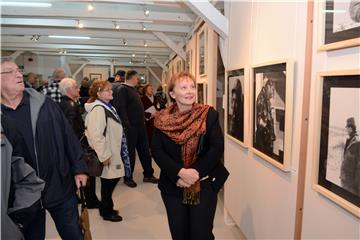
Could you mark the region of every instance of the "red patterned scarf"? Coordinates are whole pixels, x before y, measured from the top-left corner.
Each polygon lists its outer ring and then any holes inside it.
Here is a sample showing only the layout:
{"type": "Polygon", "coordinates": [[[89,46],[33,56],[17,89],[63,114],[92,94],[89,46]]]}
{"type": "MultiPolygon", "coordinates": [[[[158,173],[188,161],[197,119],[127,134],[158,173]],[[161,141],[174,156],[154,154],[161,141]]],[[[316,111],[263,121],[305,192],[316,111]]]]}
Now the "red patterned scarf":
{"type": "MultiPolygon", "coordinates": [[[[176,104],[174,104],[160,112],[155,116],[154,126],[167,135],[173,141],[182,146],[182,159],[184,163],[184,168],[189,168],[197,160],[196,152],[200,136],[205,133],[206,127],[206,117],[210,107],[207,105],[199,104],[195,103],[190,111],[180,112],[176,104]]],[[[184,189],[183,200],[184,204],[196,205],[200,203],[200,181],[198,180],[197,182],[189,187],[184,189]]]]}

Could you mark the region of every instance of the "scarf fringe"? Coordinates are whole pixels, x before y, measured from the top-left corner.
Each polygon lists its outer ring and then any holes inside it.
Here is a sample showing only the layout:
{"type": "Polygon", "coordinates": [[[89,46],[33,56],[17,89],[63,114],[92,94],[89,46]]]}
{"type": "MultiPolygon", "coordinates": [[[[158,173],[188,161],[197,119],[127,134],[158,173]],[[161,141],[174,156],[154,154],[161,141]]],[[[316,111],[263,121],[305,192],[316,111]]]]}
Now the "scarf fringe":
{"type": "Polygon", "coordinates": [[[184,204],[193,205],[199,205],[200,203],[200,192],[196,192],[188,191],[184,190],[183,193],[183,199],[182,203],[184,204]]]}

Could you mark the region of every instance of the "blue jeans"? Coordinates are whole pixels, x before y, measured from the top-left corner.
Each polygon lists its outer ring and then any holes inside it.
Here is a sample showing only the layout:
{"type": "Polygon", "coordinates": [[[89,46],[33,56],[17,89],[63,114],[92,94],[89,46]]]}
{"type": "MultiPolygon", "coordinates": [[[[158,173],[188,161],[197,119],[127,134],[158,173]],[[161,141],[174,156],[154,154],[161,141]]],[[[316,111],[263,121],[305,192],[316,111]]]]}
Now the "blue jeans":
{"type": "MultiPolygon", "coordinates": [[[[74,193],[69,199],[58,205],[54,207],[47,209],[55,223],[58,232],[61,238],[65,240],[83,240],[83,235],[79,223],[79,217],[77,205],[77,199],[74,193]]],[[[24,235],[27,240],[30,239],[38,240],[45,239],[45,224],[46,220],[45,216],[45,209],[42,209],[34,218],[33,222],[30,226],[29,229],[25,229],[24,235]]]]}

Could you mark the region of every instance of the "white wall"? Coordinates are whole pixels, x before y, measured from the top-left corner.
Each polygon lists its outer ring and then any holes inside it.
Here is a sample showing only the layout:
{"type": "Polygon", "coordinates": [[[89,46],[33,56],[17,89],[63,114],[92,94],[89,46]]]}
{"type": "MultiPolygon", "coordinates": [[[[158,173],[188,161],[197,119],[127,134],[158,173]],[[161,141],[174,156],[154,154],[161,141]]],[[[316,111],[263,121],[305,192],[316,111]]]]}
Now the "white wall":
{"type": "Polygon", "coordinates": [[[306,13],[307,7],[306,2],[293,1],[271,2],[250,1],[239,2],[226,2],[229,11],[228,15],[230,28],[228,43],[228,57],[227,61],[229,68],[257,64],[270,61],[290,59],[295,61],[294,82],[293,130],[292,145],[291,172],[282,171],[255,155],[249,150],[241,147],[230,139],[225,138],[225,165],[230,171],[230,176],[225,186],[225,208],[248,239],[270,238],[277,239],[281,238],[290,239],[294,237],[296,199],[297,189],[299,153],[300,131],[300,122],[304,68],[306,25],[306,13]]]}
{"type": "Polygon", "coordinates": [[[92,65],[88,65],[83,68],[83,77],[85,77],[85,76],[90,78],[90,74],[101,74],[102,80],[107,80],[109,77],[110,66],[104,66],[92,65]]]}
{"type": "Polygon", "coordinates": [[[328,52],[318,52],[318,48],[321,44],[323,33],[323,16],[322,11],[323,7],[322,3],[315,3],[314,14],[314,37],[312,75],[311,95],[309,123],[309,136],[306,174],[305,197],[302,236],[304,238],[339,239],[360,239],[360,223],[359,219],[334,203],[313,190],[312,187],[312,180],[313,162],[317,160],[313,155],[315,142],[314,142],[316,129],[315,124],[316,113],[315,112],[316,84],[318,72],[343,70],[352,69],[359,69],[360,65],[360,47],[356,47],[328,52]]]}

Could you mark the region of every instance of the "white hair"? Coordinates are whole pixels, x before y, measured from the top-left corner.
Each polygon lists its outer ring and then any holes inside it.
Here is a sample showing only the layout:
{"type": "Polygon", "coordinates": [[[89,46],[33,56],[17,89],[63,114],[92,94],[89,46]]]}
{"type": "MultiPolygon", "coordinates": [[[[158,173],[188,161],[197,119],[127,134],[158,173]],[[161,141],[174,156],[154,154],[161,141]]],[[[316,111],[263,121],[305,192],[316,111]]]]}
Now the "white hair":
{"type": "Polygon", "coordinates": [[[70,78],[64,78],[60,81],[59,85],[59,89],[62,95],[67,95],[67,89],[73,86],[73,84],[76,84],[76,81],[74,79],[70,78]]]}

